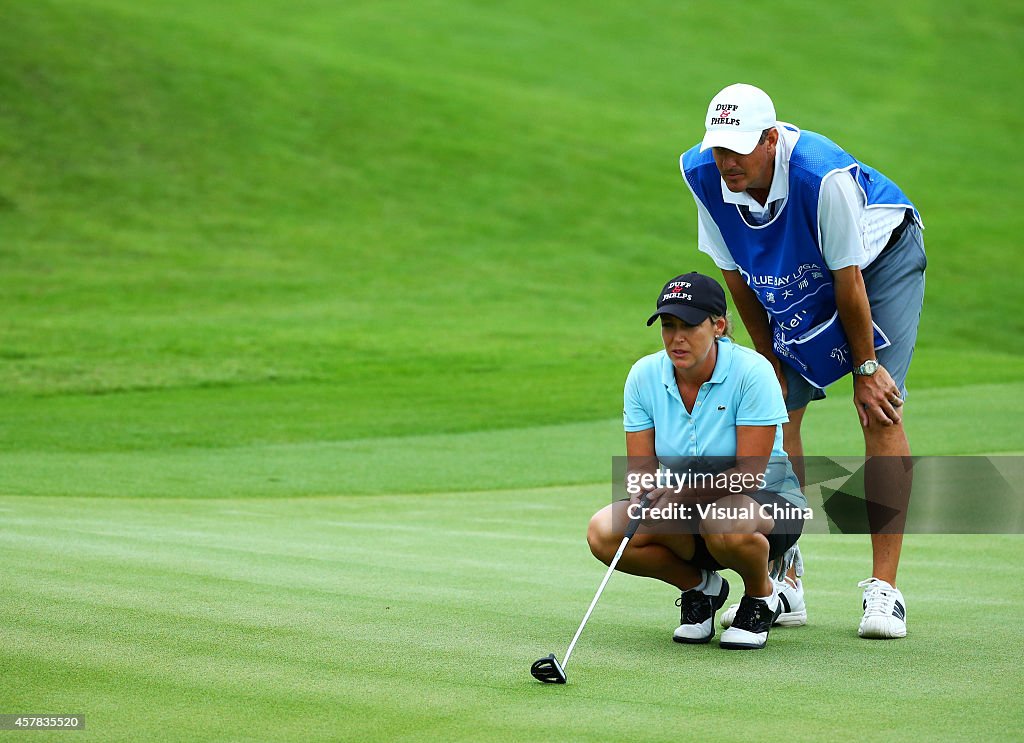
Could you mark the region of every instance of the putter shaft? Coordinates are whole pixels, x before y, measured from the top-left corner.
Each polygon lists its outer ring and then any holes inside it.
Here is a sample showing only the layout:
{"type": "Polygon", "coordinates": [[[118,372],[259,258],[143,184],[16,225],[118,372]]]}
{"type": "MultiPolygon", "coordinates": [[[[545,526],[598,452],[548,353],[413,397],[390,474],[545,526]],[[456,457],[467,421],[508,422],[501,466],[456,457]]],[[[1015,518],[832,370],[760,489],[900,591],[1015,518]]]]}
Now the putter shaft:
{"type": "MultiPolygon", "coordinates": [[[[640,518],[631,520],[625,531],[624,536],[592,601],[569,646],[560,666],[564,669],[573,650],[602,593],[630,540],[634,535],[641,522],[640,518]]],[[[645,494],[639,502],[641,510],[650,504],[645,494]]]]}
{"type": "Polygon", "coordinates": [[[571,642],[561,664],[564,669],[577,641],[581,634],[617,564],[631,537],[627,536],[622,541],[590,605],[571,642]]]}

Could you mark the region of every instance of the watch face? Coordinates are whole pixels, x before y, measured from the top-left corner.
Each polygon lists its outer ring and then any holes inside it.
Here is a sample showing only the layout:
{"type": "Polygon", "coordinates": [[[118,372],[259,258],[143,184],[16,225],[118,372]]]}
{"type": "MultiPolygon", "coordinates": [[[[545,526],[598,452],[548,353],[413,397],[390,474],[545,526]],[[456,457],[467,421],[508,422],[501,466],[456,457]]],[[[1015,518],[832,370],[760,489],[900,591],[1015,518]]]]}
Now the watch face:
{"type": "Polygon", "coordinates": [[[860,375],[871,375],[875,373],[879,365],[876,360],[867,360],[857,370],[860,375]]]}

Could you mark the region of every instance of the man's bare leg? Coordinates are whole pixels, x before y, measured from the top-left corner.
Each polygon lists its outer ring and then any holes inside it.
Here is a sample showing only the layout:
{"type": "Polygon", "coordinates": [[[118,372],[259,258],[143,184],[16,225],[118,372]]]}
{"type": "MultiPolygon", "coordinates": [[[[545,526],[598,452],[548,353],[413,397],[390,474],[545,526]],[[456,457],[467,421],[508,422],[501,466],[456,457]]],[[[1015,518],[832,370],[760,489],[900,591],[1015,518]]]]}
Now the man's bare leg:
{"type": "MultiPolygon", "coordinates": [[[[801,425],[806,410],[806,406],[797,410],[789,411],[790,422],[783,424],[784,448],[789,458],[799,482],[802,491],[806,492],[804,452],[801,435],[801,425]]],[[[795,586],[798,577],[795,564],[790,566],[786,576],[791,579],[795,586]]]]}
{"type": "Polygon", "coordinates": [[[872,528],[871,538],[873,557],[872,576],[895,586],[903,539],[903,531],[913,478],[909,458],[911,454],[903,423],[885,426],[872,421],[870,425],[863,428],[867,461],[865,467],[865,494],[869,504],[878,504],[883,513],[872,515],[869,505],[869,522],[872,528]]]}
{"type": "Polygon", "coordinates": [[[894,639],[906,636],[907,632],[905,598],[895,585],[912,482],[912,473],[909,444],[902,423],[886,426],[873,420],[864,429],[866,458],[865,467],[865,491],[873,554],[873,576],[859,584],[865,588],[863,598],[864,614],[857,632],[860,637],[870,639],[894,639]]]}

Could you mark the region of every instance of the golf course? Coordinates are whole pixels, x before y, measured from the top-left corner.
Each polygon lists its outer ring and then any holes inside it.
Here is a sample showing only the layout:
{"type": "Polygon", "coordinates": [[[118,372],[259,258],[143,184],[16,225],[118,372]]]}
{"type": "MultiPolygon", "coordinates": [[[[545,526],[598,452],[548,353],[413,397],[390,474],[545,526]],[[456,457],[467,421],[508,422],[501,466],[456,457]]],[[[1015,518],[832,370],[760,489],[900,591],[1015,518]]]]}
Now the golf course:
{"type": "MultiPolygon", "coordinates": [[[[904,413],[915,456],[1024,456],[1024,197],[1015,180],[1022,171],[1024,5],[1002,1],[981,5],[915,0],[884,8],[852,2],[700,3],[468,2],[13,0],[0,15],[0,716],[84,714],[83,731],[0,730],[0,740],[265,741],[661,741],[779,739],[787,741],[988,741],[1022,737],[1024,538],[1019,534],[907,534],[900,569],[909,636],[888,642],[858,639],[862,581],[872,573],[868,535],[809,533],[802,538],[808,625],[773,630],[767,649],[749,653],[672,643],[678,593],[652,580],[615,573],[574,651],[564,687],[537,683],[529,665],[550,652],[561,658],[605,572],[586,544],[587,520],[612,497],[612,457],[623,456],[623,383],[634,361],[663,347],[659,329],[644,326],[665,281],[688,270],[722,276],[696,245],[697,215],[677,158],[702,137],[708,100],[726,84],[746,81],[770,92],[781,120],[823,134],[896,181],[921,211],[928,259],[926,295],[904,413]]],[[[864,454],[848,376],[809,407],[802,433],[808,457],[850,457],[864,454]]],[[[736,316],[736,342],[751,344],[736,316]]]]}

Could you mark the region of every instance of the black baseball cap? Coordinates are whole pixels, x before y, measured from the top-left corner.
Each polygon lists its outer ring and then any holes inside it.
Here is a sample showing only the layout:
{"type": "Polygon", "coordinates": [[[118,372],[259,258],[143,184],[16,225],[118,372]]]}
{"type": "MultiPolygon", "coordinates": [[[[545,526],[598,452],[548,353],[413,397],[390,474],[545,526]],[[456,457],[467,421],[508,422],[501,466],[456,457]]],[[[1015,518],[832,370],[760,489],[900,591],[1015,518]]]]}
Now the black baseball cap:
{"type": "Polygon", "coordinates": [[[648,326],[652,325],[660,315],[666,314],[676,316],[691,325],[699,325],[708,317],[725,315],[727,306],[724,291],[718,282],[710,277],[694,272],[673,277],[662,289],[657,302],[657,310],[647,321],[648,326]]]}

